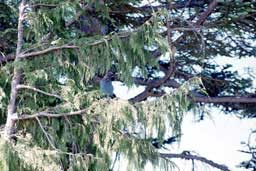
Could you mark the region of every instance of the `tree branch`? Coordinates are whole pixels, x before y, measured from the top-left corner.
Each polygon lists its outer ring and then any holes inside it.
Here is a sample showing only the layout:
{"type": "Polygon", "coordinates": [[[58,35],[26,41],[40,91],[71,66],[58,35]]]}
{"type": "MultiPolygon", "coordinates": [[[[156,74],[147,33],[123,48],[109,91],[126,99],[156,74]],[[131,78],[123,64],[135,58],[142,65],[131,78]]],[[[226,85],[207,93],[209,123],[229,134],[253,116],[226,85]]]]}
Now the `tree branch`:
{"type": "Polygon", "coordinates": [[[213,0],[210,4],[206,10],[207,11],[205,11],[202,13],[201,14],[198,18],[197,22],[194,24],[197,26],[201,25],[205,22],[207,18],[213,11],[216,7],[218,3],[217,0],[213,0]]]}
{"type": "Polygon", "coordinates": [[[61,45],[63,46],[52,47],[39,51],[29,53],[23,54],[18,55],[19,58],[22,59],[33,57],[44,55],[50,52],[56,51],[64,49],[79,49],[79,47],[78,46],[70,45],[61,45]]]}
{"type": "Polygon", "coordinates": [[[72,25],[72,24],[76,22],[77,18],[78,20],[79,18],[83,13],[83,11],[90,8],[91,7],[87,4],[82,7],[82,11],[79,11],[76,15],[76,16],[64,25],[67,27],[68,27],[72,25]]]}
{"type": "Polygon", "coordinates": [[[57,152],[61,154],[71,155],[72,156],[85,155],[90,157],[94,157],[94,155],[93,154],[83,153],[72,153],[63,151],[59,149],[55,146],[53,141],[51,135],[50,136],[44,128],[38,117],[35,117],[35,118],[37,121],[42,131],[46,137],[51,147],[57,152]]]}
{"type": "Polygon", "coordinates": [[[45,135],[51,147],[55,150],[57,150],[57,149],[54,144],[52,140],[51,141],[51,136],[46,132],[43,126],[38,117],[35,117],[35,118],[37,121],[41,129],[45,135]]]}
{"type": "MultiPolygon", "coordinates": [[[[154,5],[147,5],[149,4],[139,7],[126,9],[121,11],[117,9],[111,10],[110,11],[111,14],[124,14],[122,15],[129,13],[138,12],[138,11],[146,13],[151,13],[160,9],[166,8],[169,5],[165,2],[161,2],[161,4],[156,6],[154,5]]],[[[203,8],[205,4],[207,4],[208,3],[204,0],[196,0],[198,1],[193,1],[189,3],[182,1],[178,1],[172,4],[171,9],[177,9],[188,8],[201,7],[203,8]]]]}
{"type": "Polygon", "coordinates": [[[160,157],[165,158],[178,158],[188,160],[197,160],[201,162],[205,163],[220,170],[225,171],[231,171],[227,166],[219,164],[215,162],[204,157],[199,156],[190,154],[189,152],[183,152],[179,154],[173,153],[160,153],[160,157]]]}
{"type": "MultiPolygon", "coordinates": [[[[146,80],[142,78],[135,77],[134,79],[134,83],[138,85],[144,85],[146,86],[150,85],[152,86],[157,84],[157,81],[158,83],[160,79],[158,78],[151,80],[146,80]]],[[[175,88],[179,88],[180,86],[180,84],[176,81],[173,79],[169,79],[167,80],[161,85],[164,86],[175,88]]]]}
{"type": "Polygon", "coordinates": [[[162,78],[157,81],[153,80],[154,81],[149,81],[149,83],[145,90],[143,92],[136,96],[128,100],[133,103],[139,102],[144,100],[148,97],[153,94],[155,94],[150,91],[154,88],[158,88],[159,87],[171,77],[175,72],[175,68],[174,63],[173,65],[168,71],[163,78],[162,78]]]}
{"type": "Polygon", "coordinates": [[[27,89],[32,90],[39,93],[49,96],[57,98],[63,100],[63,98],[61,96],[54,94],[46,92],[36,88],[30,86],[24,85],[18,85],[17,88],[18,90],[23,89],[27,89]]]}
{"type": "Polygon", "coordinates": [[[7,63],[15,60],[15,54],[9,54],[6,56],[1,56],[0,54],[0,66],[6,64],[7,63]]]}
{"type": "Polygon", "coordinates": [[[36,9],[41,7],[54,8],[58,6],[55,4],[47,4],[37,3],[39,4],[34,4],[30,5],[30,8],[36,8],[36,9]]]}
{"type": "Polygon", "coordinates": [[[56,114],[45,112],[41,112],[30,115],[28,114],[23,114],[18,116],[18,118],[14,119],[18,121],[22,120],[26,120],[38,118],[44,117],[53,118],[57,118],[70,116],[81,115],[87,112],[90,109],[81,109],[83,110],[73,111],[75,112],[64,113],[60,113],[56,114]]]}
{"type": "MultiPolygon", "coordinates": [[[[251,104],[255,104],[256,102],[256,98],[244,96],[219,96],[217,97],[201,96],[194,94],[191,92],[192,93],[189,98],[190,98],[191,101],[199,103],[212,103],[216,104],[231,103],[236,103],[251,104]]],[[[142,78],[136,78],[135,76],[134,80],[135,84],[140,85],[152,86],[153,87],[158,83],[160,79],[146,80],[142,78]]],[[[173,79],[169,79],[163,83],[162,86],[165,86],[175,88],[179,88],[180,86],[180,84],[173,79]]],[[[151,94],[152,95],[155,97],[159,97],[159,96],[163,95],[163,93],[157,94],[148,93],[147,95],[151,94]]]]}
{"type": "MultiPolygon", "coordinates": [[[[174,72],[176,70],[170,69],[168,69],[165,74],[165,76],[161,79],[156,84],[150,83],[143,92],[136,96],[128,100],[133,103],[145,100],[145,99],[151,95],[150,91],[154,88],[160,87],[165,81],[167,81],[174,72]],[[174,71],[171,71],[172,70],[174,71]]],[[[198,20],[195,24],[196,28],[197,27],[204,23],[204,22],[207,18],[213,11],[214,9],[217,5],[217,1],[215,0],[213,0],[210,4],[206,10],[207,11],[202,12],[198,18],[198,20]]],[[[171,36],[170,29],[170,23],[167,17],[167,36],[169,45],[171,50],[173,50],[172,43],[170,37],[171,36]]],[[[180,36],[180,37],[176,39],[175,43],[179,42],[183,37],[183,35],[180,36]]],[[[168,4],[167,8],[169,9],[173,8],[171,4],[168,4]]],[[[175,65],[173,60],[172,66],[173,64],[172,68],[175,68],[175,65]]]]}
{"type": "Polygon", "coordinates": [[[191,97],[191,100],[195,102],[210,103],[220,103],[218,104],[225,103],[243,103],[247,104],[249,103],[253,104],[256,103],[256,98],[247,97],[239,96],[224,96],[214,97],[210,97],[204,96],[206,97],[202,97],[194,96],[196,97],[191,97]]]}

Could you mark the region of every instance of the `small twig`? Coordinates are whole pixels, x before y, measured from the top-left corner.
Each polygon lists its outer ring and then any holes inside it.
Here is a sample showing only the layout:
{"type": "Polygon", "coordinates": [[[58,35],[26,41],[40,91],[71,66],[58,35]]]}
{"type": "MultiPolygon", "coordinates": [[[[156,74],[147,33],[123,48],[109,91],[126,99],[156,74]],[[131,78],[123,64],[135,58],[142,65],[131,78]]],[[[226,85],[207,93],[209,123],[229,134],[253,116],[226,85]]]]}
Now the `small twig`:
{"type": "Polygon", "coordinates": [[[83,153],[73,153],[61,151],[60,149],[56,148],[54,144],[51,139],[50,135],[47,133],[43,127],[43,126],[38,117],[35,117],[40,127],[47,139],[51,147],[55,150],[56,150],[57,154],[58,153],[74,156],[83,155],[89,156],[87,157],[92,157],[96,159],[100,159],[98,158],[96,158],[93,154],[83,153]]]}
{"type": "Polygon", "coordinates": [[[43,126],[38,117],[35,117],[41,129],[45,135],[49,143],[54,150],[58,150],[57,149],[53,143],[50,137],[43,127],[43,126]]]}
{"type": "Polygon", "coordinates": [[[115,158],[112,165],[111,170],[113,170],[117,160],[119,157],[119,151],[117,151],[115,157],[115,158]]]}
{"type": "Polygon", "coordinates": [[[58,6],[55,4],[42,4],[38,3],[40,4],[33,4],[28,7],[32,8],[36,8],[43,7],[54,8],[58,6]]]}
{"type": "Polygon", "coordinates": [[[195,162],[193,158],[192,161],[192,171],[195,171],[195,162]]]}
{"type": "Polygon", "coordinates": [[[46,92],[36,88],[30,86],[24,85],[18,85],[17,87],[18,91],[20,89],[27,89],[32,90],[39,93],[49,96],[57,98],[63,100],[63,98],[61,96],[54,94],[46,92]]]}
{"type": "Polygon", "coordinates": [[[18,55],[18,58],[21,59],[32,57],[34,57],[46,54],[50,52],[56,51],[64,49],[79,49],[79,47],[78,46],[70,45],[61,45],[63,46],[52,47],[39,51],[29,53],[23,54],[18,55]]]}
{"type": "Polygon", "coordinates": [[[38,118],[42,117],[57,118],[70,116],[81,115],[87,112],[89,110],[87,109],[81,109],[83,110],[79,110],[74,112],[64,113],[54,114],[45,112],[41,112],[30,115],[29,114],[21,115],[17,118],[14,120],[23,120],[34,119],[38,117],[38,118]]]}

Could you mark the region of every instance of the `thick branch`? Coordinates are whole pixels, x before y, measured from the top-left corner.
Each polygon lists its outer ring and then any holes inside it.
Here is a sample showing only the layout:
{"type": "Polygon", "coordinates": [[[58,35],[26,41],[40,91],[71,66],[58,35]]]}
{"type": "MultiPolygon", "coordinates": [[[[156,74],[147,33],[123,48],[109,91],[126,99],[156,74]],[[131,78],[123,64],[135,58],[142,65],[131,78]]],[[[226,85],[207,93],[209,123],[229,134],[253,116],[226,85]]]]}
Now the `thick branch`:
{"type": "Polygon", "coordinates": [[[164,158],[177,158],[189,160],[197,160],[207,164],[220,170],[225,171],[231,171],[227,166],[219,164],[211,160],[207,159],[204,157],[199,156],[190,154],[189,152],[187,153],[184,152],[180,154],[172,153],[164,154],[166,153],[160,153],[160,156],[164,158]]]}
{"type": "Polygon", "coordinates": [[[46,92],[36,88],[30,86],[24,85],[18,85],[17,88],[18,90],[23,89],[27,89],[32,90],[39,93],[49,96],[57,98],[63,100],[63,98],[61,96],[54,94],[46,92]]]}
{"type": "MultiPolygon", "coordinates": [[[[156,85],[159,81],[160,79],[159,78],[151,80],[146,80],[142,78],[134,78],[134,83],[138,85],[147,85],[145,86],[152,85],[150,86],[156,85]]],[[[173,79],[169,79],[167,80],[161,85],[174,88],[179,88],[180,86],[180,84],[176,81],[173,79]]]]}
{"type": "Polygon", "coordinates": [[[151,89],[152,90],[153,88],[157,88],[159,87],[165,82],[173,75],[175,71],[175,68],[174,63],[173,65],[168,71],[165,76],[157,81],[149,81],[149,83],[145,90],[143,92],[136,96],[128,100],[133,103],[145,100],[145,99],[151,95],[152,95],[151,89]]]}
{"type": "Polygon", "coordinates": [[[216,7],[218,3],[217,0],[213,0],[208,7],[207,10],[202,13],[198,18],[197,22],[194,24],[197,26],[201,25],[205,22],[207,18],[213,11],[216,7]]]}
{"type": "MultiPolygon", "coordinates": [[[[198,103],[212,103],[217,104],[230,103],[234,103],[253,104],[255,103],[256,105],[256,98],[244,96],[227,96],[211,97],[199,95],[192,93],[189,98],[190,98],[191,101],[198,103]]],[[[152,86],[157,85],[157,81],[158,83],[160,79],[146,80],[142,78],[134,78],[134,80],[135,84],[140,85],[152,86]]],[[[173,79],[168,79],[161,85],[174,88],[179,88],[180,86],[180,84],[173,79]]],[[[158,94],[153,94],[154,97],[158,97],[164,94],[162,93],[158,94]]],[[[147,94],[151,94],[153,93],[149,93],[147,94]]]]}
{"type": "MultiPolygon", "coordinates": [[[[148,97],[154,95],[155,97],[155,93],[153,92],[152,91],[153,88],[157,88],[161,86],[162,85],[174,75],[175,71],[174,51],[174,47],[171,39],[171,35],[170,20],[168,15],[167,20],[167,36],[170,52],[170,61],[171,61],[167,71],[165,72],[165,76],[157,81],[150,81],[148,85],[144,91],[140,94],[129,100],[129,101],[134,103],[137,102],[144,100],[148,97]]],[[[161,93],[157,93],[157,95],[161,96],[162,93],[163,96],[164,92],[161,92],[161,93]]],[[[172,8],[171,7],[171,4],[169,4],[168,9],[172,8]]]]}

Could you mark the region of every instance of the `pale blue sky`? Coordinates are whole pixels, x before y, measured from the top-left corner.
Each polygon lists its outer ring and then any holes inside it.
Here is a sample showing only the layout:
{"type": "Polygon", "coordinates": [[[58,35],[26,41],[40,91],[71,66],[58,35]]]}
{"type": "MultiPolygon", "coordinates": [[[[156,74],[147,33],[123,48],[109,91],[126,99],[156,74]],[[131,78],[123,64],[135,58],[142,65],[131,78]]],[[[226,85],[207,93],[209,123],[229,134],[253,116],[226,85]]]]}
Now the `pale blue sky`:
{"type": "MultiPolygon", "coordinates": [[[[183,135],[179,146],[171,146],[172,152],[181,152],[184,150],[194,151],[200,155],[216,162],[227,165],[232,171],[245,171],[245,169],[240,169],[235,166],[244,160],[249,160],[251,155],[247,155],[238,151],[243,149],[243,145],[241,145],[241,141],[247,141],[251,129],[255,129],[256,123],[256,119],[240,119],[234,115],[230,114],[226,115],[216,108],[212,108],[209,113],[211,114],[211,118],[206,117],[204,121],[198,122],[200,123],[194,121],[192,113],[188,113],[185,118],[182,125],[182,131],[183,135]]],[[[251,70],[251,74],[256,76],[256,62],[255,58],[238,59],[234,59],[226,57],[219,57],[214,61],[220,65],[224,65],[231,62],[233,66],[232,70],[237,70],[241,75],[245,76],[248,66],[251,70]]],[[[129,89],[126,86],[119,82],[113,82],[114,87],[114,91],[117,96],[122,99],[128,99],[143,91],[145,87],[141,86],[137,87],[135,86],[129,89]]],[[[179,164],[181,171],[191,171],[191,161],[179,160],[174,160],[179,164]]],[[[209,170],[213,171],[217,170],[210,167],[205,167],[208,165],[202,165],[202,163],[198,162],[197,163],[199,167],[195,171],[202,171],[209,170]]],[[[121,170],[126,170],[123,166],[121,170]]],[[[147,170],[150,170],[150,165],[147,170]]],[[[253,83],[256,85],[256,82],[253,83]]]]}

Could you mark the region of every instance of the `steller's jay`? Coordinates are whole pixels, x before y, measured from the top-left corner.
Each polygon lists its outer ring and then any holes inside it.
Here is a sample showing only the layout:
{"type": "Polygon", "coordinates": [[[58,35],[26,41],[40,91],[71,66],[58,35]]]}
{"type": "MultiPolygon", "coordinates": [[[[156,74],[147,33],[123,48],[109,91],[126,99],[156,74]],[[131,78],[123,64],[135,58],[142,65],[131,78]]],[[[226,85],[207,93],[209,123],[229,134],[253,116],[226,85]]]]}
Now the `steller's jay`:
{"type": "Polygon", "coordinates": [[[116,97],[113,91],[114,89],[112,83],[111,77],[113,73],[112,72],[108,72],[100,81],[100,89],[103,94],[104,94],[108,97],[114,98],[116,97]]]}

